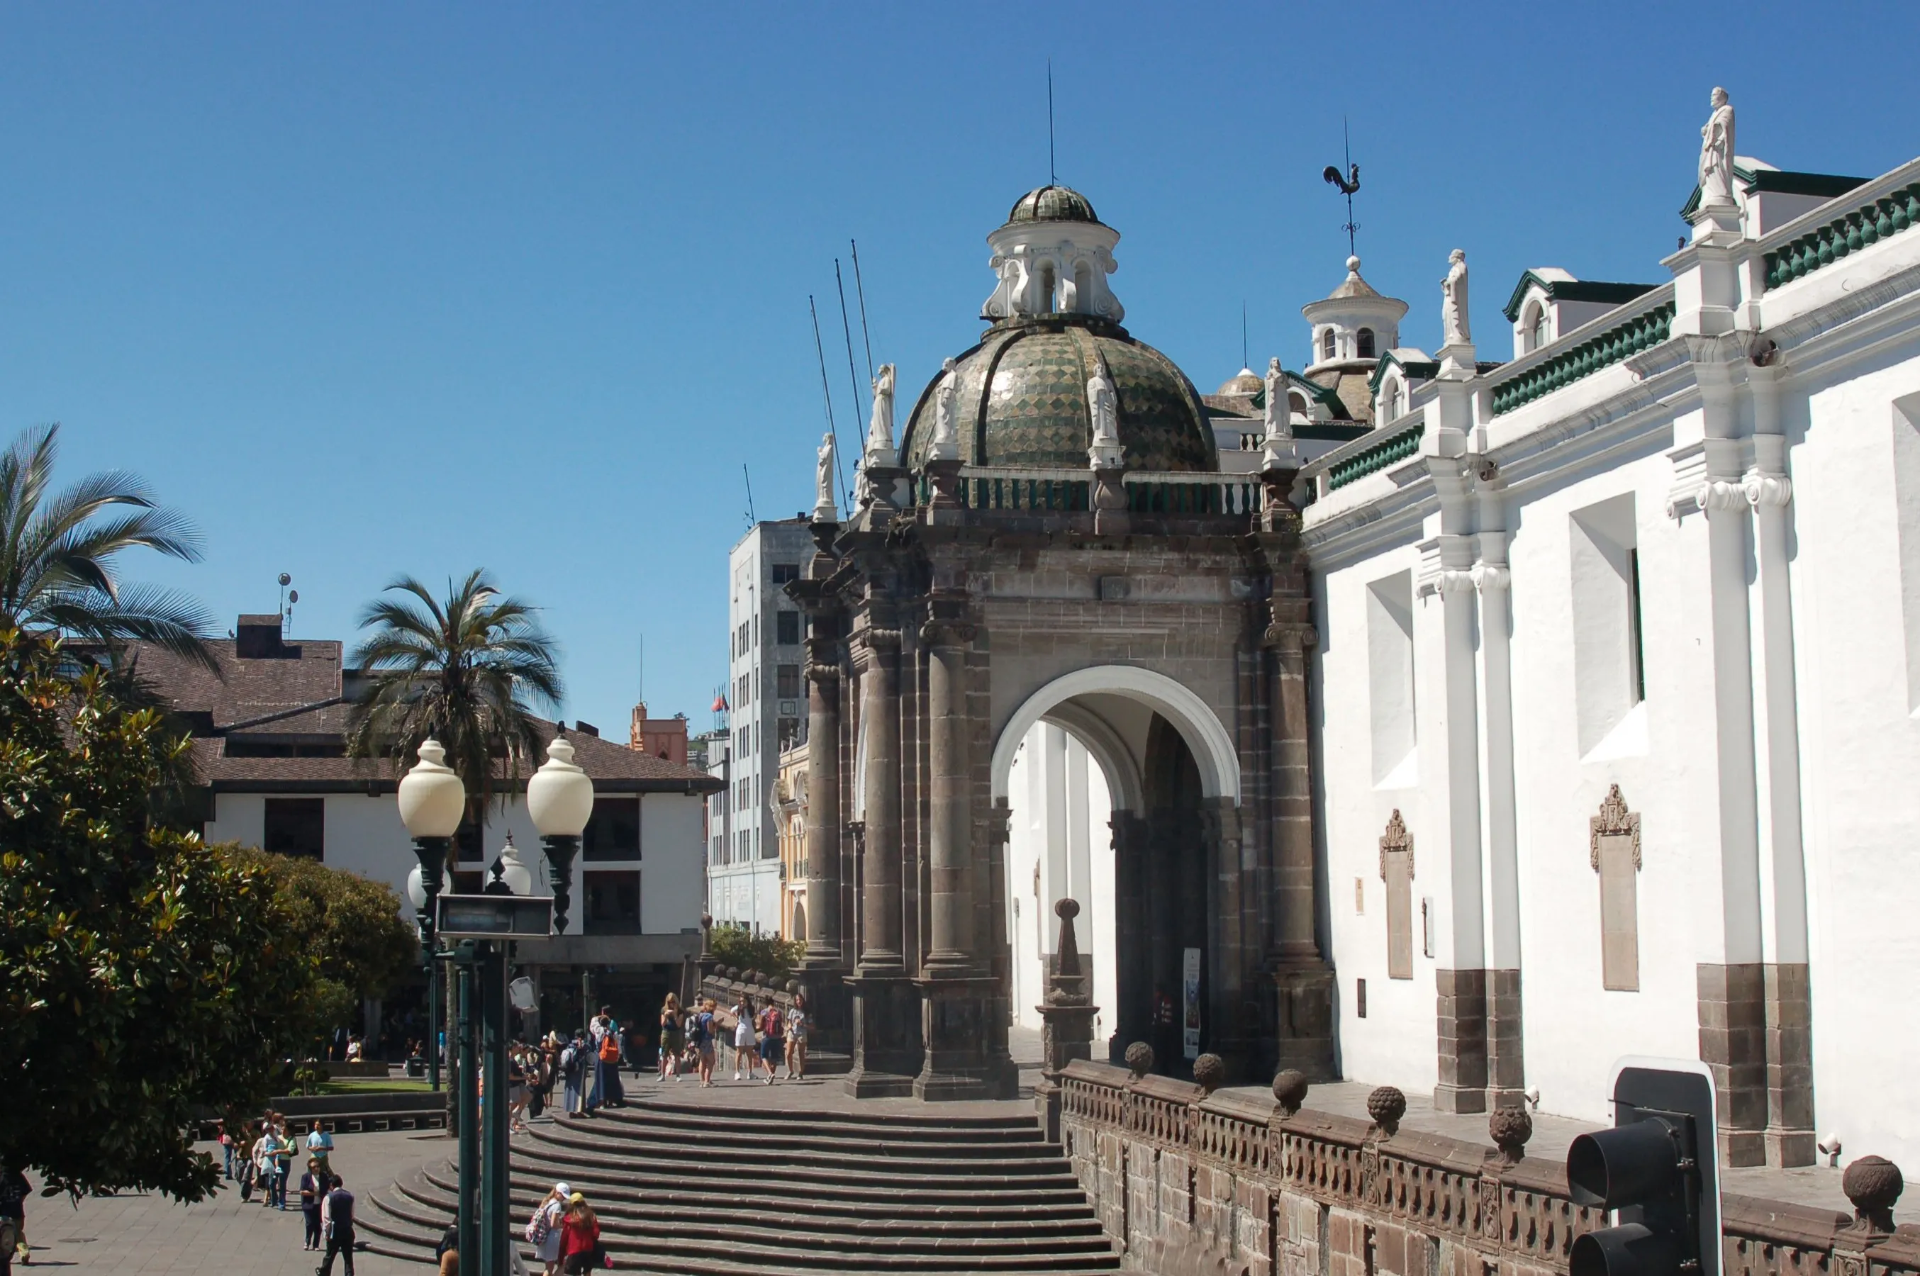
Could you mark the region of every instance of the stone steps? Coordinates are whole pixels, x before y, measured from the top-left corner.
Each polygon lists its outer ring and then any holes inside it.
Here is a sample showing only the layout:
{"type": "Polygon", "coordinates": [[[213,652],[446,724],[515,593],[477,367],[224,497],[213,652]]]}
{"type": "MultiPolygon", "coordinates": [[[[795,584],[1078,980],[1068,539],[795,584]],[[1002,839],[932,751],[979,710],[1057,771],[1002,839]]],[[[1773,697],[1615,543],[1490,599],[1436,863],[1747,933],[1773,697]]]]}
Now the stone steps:
{"type": "MultiPolygon", "coordinates": [[[[917,1276],[1027,1272],[1084,1273],[1116,1271],[1120,1264],[1058,1147],[1044,1142],[1032,1118],[918,1110],[800,1111],[646,1099],[586,1121],[539,1124],[513,1142],[512,1207],[515,1245],[538,1271],[519,1229],[553,1181],[565,1180],[593,1203],[617,1266],[629,1272],[721,1276],[870,1272],[917,1276]]],[[[456,1170],[437,1159],[369,1196],[362,1223],[374,1253],[425,1263],[454,1212],[456,1170]]]]}

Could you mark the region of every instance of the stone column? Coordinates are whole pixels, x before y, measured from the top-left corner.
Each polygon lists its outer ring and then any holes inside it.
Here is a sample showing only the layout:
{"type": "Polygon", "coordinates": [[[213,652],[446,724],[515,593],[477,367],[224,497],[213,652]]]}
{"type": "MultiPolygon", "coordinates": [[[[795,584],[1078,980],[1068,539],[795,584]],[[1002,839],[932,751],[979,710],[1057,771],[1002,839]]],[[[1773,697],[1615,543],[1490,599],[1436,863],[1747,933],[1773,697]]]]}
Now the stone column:
{"type": "Polygon", "coordinates": [[[901,905],[899,698],[897,668],[900,632],[888,629],[868,629],[866,637],[862,717],[865,740],[865,837],[862,900],[863,942],[857,963],[862,973],[903,969],[901,905]]]}
{"type": "Polygon", "coordinates": [[[931,974],[968,973],[974,965],[970,787],[971,775],[967,705],[966,645],[973,636],[972,626],[929,621],[920,634],[930,653],[929,683],[930,747],[930,949],[925,963],[931,974]]]}
{"type": "Polygon", "coordinates": [[[1116,1056],[1108,1061],[1119,1063],[1117,1052],[1134,1042],[1147,1040],[1152,1033],[1151,1004],[1153,985],[1148,944],[1147,893],[1148,826],[1144,818],[1131,811],[1115,809],[1110,820],[1114,860],[1116,999],[1112,1039],[1116,1056]]]}
{"type": "Polygon", "coordinates": [[[808,788],[806,881],[808,898],[805,959],[807,966],[834,966],[843,960],[840,918],[840,757],[839,668],[820,647],[831,645],[817,642],[809,652],[809,727],[807,769],[808,788]]]}
{"type": "Polygon", "coordinates": [[[1494,529],[1504,525],[1497,494],[1481,488],[1480,560],[1471,571],[1479,593],[1481,678],[1487,805],[1488,890],[1490,905],[1488,968],[1486,978],[1487,1109],[1493,1111],[1522,1104],[1525,1086],[1521,997],[1521,942],[1509,618],[1510,571],[1506,559],[1506,532],[1494,529]]]}

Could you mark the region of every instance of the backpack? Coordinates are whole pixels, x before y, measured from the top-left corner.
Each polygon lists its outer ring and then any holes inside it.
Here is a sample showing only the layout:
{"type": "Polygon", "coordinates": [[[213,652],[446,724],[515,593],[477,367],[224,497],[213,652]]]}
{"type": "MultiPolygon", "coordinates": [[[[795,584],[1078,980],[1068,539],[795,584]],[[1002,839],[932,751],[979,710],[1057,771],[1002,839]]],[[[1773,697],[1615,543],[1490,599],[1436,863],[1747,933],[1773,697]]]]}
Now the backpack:
{"type": "Polygon", "coordinates": [[[535,1213],[528,1223],[525,1230],[525,1238],[528,1243],[538,1245],[545,1241],[552,1232],[550,1210],[544,1203],[535,1213]]]}
{"type": "Polygon", "coordinates": [[[576,1047],[570,1044],[561,1053],[559,1062],[562,1073],[572,1077],[576,1072],[576,1066],[579,1062],[576,1047]]]}
{"type": "Polygon", "coordinates": [[[764,1017],[763,1028],[765,1036],[778,1037],[784,1035],[784,1022],[778,1006],[770,1006],[764,1017]]]}
{"type": "Polygon", "coordinates": [[[607,1063],[617,1063],[620,1057],[620,1050],[617,1034],[609,1031],[603,1038],[599,1048],[598,1056],[601,1061],[607,1063]]]}

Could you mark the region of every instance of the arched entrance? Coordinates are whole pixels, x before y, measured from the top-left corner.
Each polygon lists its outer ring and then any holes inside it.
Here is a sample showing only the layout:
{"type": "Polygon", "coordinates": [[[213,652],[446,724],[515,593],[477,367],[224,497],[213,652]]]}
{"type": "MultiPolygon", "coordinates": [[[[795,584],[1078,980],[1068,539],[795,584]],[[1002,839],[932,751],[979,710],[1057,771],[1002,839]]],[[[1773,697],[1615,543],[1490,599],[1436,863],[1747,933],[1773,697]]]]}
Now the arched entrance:
{"type": "Polygon", "coordinates": [[[1160,1069],[1175,1074],[1215,1035],[1211,1012],[1215,862],[1223,848],[1221,810],[1231,808],[1240,788],[1239,764],[1228,733],[1205,701],[1166,675],[1132,665],[1083,668],[1055,679],[1027,697],[1000,730],[990,768],[993,793],[1008,805],[1007,923],[1016,1021],[1026,1023],[1043,990],[1056,942],[1053,903],[1070,894],[1083,906],[1077,936],[1102,1013],[1094,1045],[1096,1057],[1117,1057],[1133,1039],[1152,1042],[1160,1069]]]}

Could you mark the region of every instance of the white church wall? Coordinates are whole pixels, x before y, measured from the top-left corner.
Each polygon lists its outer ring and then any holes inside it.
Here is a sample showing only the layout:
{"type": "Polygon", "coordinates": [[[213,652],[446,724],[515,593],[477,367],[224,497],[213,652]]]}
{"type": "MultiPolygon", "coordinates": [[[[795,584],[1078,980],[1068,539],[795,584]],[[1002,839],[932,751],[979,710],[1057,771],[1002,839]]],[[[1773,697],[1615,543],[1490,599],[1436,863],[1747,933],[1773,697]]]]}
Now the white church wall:
{"type": "Polygon", "coordinates": [[[701,851],[703,836],[702,796],[680,794],[646,794],[641,798],[641,921],[644,934],[673,933],[698,926],[703,906],[704,877],[701,851]]]}

